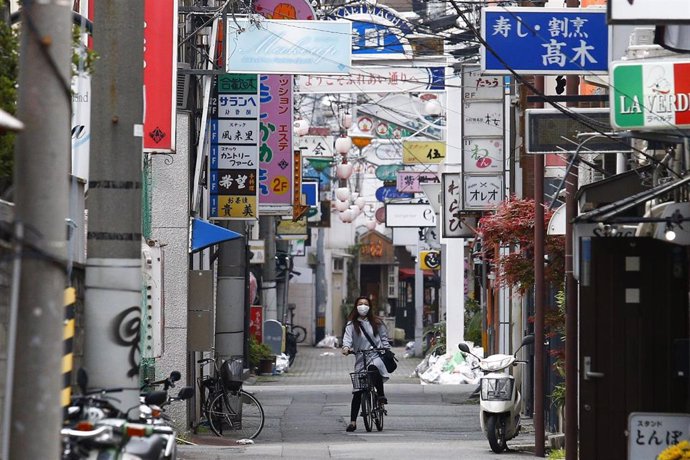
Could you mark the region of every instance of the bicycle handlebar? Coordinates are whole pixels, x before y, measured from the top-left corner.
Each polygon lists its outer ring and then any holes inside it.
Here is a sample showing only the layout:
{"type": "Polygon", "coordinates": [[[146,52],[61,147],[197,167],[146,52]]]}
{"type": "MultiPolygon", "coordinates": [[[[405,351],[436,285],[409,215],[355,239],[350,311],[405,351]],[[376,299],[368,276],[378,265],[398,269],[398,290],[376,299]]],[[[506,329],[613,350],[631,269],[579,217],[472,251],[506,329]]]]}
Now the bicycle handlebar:
{"type": "Polygon", "coordinates": [[[383,352],[389,348],[379,347],[381,348],[373,348],[362,350],[357,351],[349,350],[348,354],[362,354],[376,352],[383,352]]]}

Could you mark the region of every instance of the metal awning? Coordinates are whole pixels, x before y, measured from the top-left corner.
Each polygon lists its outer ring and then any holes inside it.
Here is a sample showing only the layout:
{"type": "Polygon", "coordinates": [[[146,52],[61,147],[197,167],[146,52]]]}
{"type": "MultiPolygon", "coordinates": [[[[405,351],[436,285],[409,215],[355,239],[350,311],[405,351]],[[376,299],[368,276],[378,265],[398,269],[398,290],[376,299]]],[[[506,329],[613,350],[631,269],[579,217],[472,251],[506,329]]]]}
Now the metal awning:
{"type": "MultiPolygon", "coordinates": [[[[689,175],[674,181],[665,183],[645,191],[639,192],[627,197],[580,215],[573,220],[574,223],[601,223],[605,224],[626,223],[636,223],[648,221],[650,220],[642,216],[638,217],[632,216],[620,216],[620,214],[653,199],[666,197],[672,192],[677,194],[673,199],[677,201],[687,201],[690,196],[690,175],[689,175]]],[[[690,220],[690,216],[683,221],[690,220]]]]}

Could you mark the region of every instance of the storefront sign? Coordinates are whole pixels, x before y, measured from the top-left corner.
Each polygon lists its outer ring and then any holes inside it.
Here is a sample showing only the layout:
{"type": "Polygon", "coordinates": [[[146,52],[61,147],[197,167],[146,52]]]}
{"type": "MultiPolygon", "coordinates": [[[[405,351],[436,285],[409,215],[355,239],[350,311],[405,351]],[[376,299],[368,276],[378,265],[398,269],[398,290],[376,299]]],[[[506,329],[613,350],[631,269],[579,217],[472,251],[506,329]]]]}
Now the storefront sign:
{"type": "Polygon", "coordinates": [[[303,93],[370,93],[417,92],[444,91],[445,67],[381,67],[369,66],[367,67],[353,67],[348,75],[306,75],[298,78],[298,92],[303,93]]]}
{"type": "Polygon", "coordinates": [[[613,109],[611,113],[611,122],[614,127],[625,130],[634,129],[666,130],[690,126],[690,61],[645,61],[644,63],[624,62],[614,62],[611,66],[611,75],[612,89],[609,103],[613,109]]]}
{"type": "Polygon", "coordinates": [[[489,74],[509,74],[513,71],[523,74],[567,74],[608,73],[608,57],[609,45],[606,13],[603,9],[561,8],[492,7],[482,9],[481,33],[488,46],[481,46],[481,62],[482,70],[489,74]]]}
{"type": "Polygon", "coordinates": [[[436,215],[431,205],[419,203],[387,203],[385,206],[385,221],[386,227],[392,228],[399,227],[436,227],[436,215]]]}
{"type": "Polygon", "coordinates": [[[446,142],[428,141],[419,141],[403,140],[403,164],[439,164],[446,158],[446,142]]]}
{"type": "Polygon", "coordinates": [[[690,414],[631,412],[628,417],[628,460],[638,460],[657,459],[662,451],[672,445],[688,439],[690,435],[690,414]]]}
{"type": "Polygon", "coordinates": [[[463,209],[468,210],[487,210],[494,209],[504,199],[503,178],[503,174],[489,175],[471,175],[465,174],[463,177],[463,200],[464,204],[463,209]]]}
{"type": "Polygon", "coordinates": [[[351,66],[351,49],[352,23],[348,21],[306,21],[298,20],[288,21],[267,19],[260,22],[260,27],[246,19],[232,17],[227,20],[226,68],[230,72],[238,73],[283,74],[347,74],[351,66]],[[241,28],[243,33],[236,33],[241,28]]]}
{"type": "Polygon", "coordinates": [[[690,4],[685,0],[608,0],[608,7],[609,23],[655,24],[664,23],[673,23],[690,22],[690,4]]]}
{"type": "Polygon", "coordinates": [[[397,171],[396,186],[398,191],[406,193],[419,193],[423,192],[422,185],[420,184],[431,183],[437,183],[439,180],[436,174],[431,172],[407,171],[397,171]]]}

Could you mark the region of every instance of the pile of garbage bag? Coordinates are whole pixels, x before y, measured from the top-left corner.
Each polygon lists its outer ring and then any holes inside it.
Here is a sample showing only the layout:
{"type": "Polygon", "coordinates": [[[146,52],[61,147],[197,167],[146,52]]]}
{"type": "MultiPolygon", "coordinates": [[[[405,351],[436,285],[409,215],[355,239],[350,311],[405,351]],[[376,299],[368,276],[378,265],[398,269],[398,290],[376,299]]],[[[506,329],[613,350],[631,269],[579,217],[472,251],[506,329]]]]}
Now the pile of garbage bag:
{"type": "Polygon", "coordinates": [[[338,348],[338,344],[339,342],[337,337],[331,335],[327,335],[315,345],[317,346],[315,347],[322,348],[338,348]]]}
{"type": "MultiPolygon", "coordinates": [[[[478,360],[473,356],[464,354],[458,350],[452,353],[446,353],[442,355],[429,354],[416,366],[415,373],[419,378],[421,384],[478,384],[483,373],[478,369],[472,369],[478,365],[478,360]]],[[[484,353],[482,347],[474,347],[468,342],[473,354],[483,358],[484,353]]]]}

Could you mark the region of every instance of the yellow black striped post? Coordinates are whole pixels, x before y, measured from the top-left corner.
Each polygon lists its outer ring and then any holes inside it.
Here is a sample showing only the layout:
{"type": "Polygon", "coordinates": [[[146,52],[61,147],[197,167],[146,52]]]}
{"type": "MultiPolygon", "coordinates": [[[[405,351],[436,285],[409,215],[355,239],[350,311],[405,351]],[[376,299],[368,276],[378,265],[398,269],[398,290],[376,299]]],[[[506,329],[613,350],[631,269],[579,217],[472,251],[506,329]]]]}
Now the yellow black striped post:
{"type": "Polygon", "coordinates": [[[75,329],[75,316],[76,290],[73,286],[65,289],[64,296],[65,315],[63,335],[63,342],[64,346],[62,362],[63,386],[61,394],[61,401],[64,412],[70,404],[71,396],[71,375],[73,368],[73,345],[75,329]]]}

